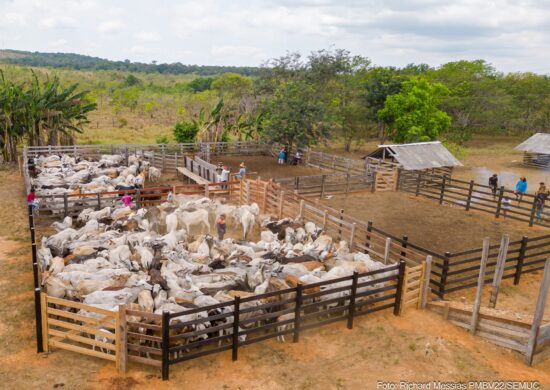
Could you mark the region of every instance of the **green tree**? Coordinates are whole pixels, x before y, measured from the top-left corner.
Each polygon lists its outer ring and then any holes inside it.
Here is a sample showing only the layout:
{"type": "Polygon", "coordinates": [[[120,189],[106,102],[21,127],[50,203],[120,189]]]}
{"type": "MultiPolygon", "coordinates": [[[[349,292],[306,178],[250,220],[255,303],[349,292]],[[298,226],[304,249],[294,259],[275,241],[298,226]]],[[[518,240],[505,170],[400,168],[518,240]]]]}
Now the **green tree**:
{"type": "Polygon", "coordinates": [[[142,85],[143,83],[141,79],[132,74],[130,74],[125,78],[124,82],[124,86],[129,87],[142,85]]]}
{"type": "Polygon", "coordinates": [[[195,143],[199,129],[197,122],[193,121],[186,121],[184,122],[178,122],[175,126],[173,130],[174,137],[177,143],[195,143]]]}
{"type": "Polygon", "coordinates": [[[191,91],[196,92],[202,92],[210,89],[213,81],[213,77],[197,77],[187,84],[187,86],[191,91]]]}
{"type": "Polygon", "coordinates": [[[383,108],[379,112],[379,116],[387,124],[390,129],[390,134],[393,141],[401,143],[406,142],[429,141],[435,139],[450,127],[451,123],[451,117],[446,113],[440,110],[438,106],[440,99],[448,93],[448,89],[441,83],[429,83],[425,78],[414,78],[403,83],[403,87],[400,93],[388,97],[383,108]]]}

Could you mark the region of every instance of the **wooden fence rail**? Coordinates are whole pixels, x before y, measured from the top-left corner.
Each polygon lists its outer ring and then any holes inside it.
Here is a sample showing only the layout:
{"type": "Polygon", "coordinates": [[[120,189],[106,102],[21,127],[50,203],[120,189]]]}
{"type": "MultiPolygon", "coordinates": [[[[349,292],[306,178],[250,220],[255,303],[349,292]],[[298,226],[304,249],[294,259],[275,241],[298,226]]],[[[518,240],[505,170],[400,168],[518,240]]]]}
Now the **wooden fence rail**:
{"type": "Polygon", "coordinates": [[[349,173],[333,173],[335,174],[299,176],[287,178],[275,179],[274,181],[282,185],[287,189],[292,190],[305,197],[323,197],[328,195],[354,193],[355,192],[363,192],[366,190],[372,191],[373,177],[364,175],[353,175],[349,173]]]}

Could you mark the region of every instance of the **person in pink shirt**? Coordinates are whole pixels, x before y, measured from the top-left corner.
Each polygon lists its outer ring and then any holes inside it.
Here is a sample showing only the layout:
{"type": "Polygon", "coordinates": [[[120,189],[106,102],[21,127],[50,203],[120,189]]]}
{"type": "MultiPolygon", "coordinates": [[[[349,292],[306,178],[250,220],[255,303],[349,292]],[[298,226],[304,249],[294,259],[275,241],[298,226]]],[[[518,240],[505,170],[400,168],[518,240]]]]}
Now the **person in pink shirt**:
{"type": "Polygon", "coordinates": [[[126,207],[131,207],[132,205],[132,200],[133,202],[132,196],[126,193],[121,199],[121,200],[126,207]]]}

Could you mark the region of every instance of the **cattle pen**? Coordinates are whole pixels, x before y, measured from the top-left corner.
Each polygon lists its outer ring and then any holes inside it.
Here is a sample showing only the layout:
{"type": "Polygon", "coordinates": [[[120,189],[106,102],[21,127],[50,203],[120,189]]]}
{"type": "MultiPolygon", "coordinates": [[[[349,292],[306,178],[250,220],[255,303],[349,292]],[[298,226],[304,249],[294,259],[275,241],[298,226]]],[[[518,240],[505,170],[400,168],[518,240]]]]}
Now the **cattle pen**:
{"type": "MultiPolygon", "coordinates": [[[[235,153],[233,148],[193,146],[180,155],[169,146],[153,145],[149,151],[136,144],[133,150],[125,146],[118,149],[114,147],[77,149],[75,156],[88,150],[93,157],[105,152],[150,156],[152,163],[163,169],[177,169],[180,164],[208,182],[197,184],[150,187],[146,189],[103,193],[66,195],[60,198],[62,206],[53,215],[29,213],[33,248],[33,269],[35,273],[35,298],[37,318],[37,349],[41,351],[59,348],[114,361],[122,373],[130,361],[160,368],[164,379],[168,379],[170,366],[187,360],[231,349],[233,360],[237,359],[239,349],[243,346],[284,335],[292,335],[293,341],[299,341],[300,332],[337,321],[346,321],[348,328],[352,328],[355,317],[383,310],[392,311],[397,315],[408,307],[425,307],[432,294],[441,298],[450,293],[475,286],[481,274],[479,263],[484,248],[467,249],[457,252],[438,252],[420,246],[408,240],[407,236],[397,237],[345,213],[319,204],[308,197],[331,194],[330,180],[335,180],[334,193],[345,193],[362,190],[365,184],[371,189],[376,177],[356,172],[357,184],[349,170],[320,176],[325,183],[319,187],[303,178],[282,179],[278,182],[248,179],[223,183],[216,182],[214,166],[206,159],[217,152],[235,153]],[[75,218],[84,208],[100,209],[116,203],[120,195],[131,192],[139,207],[149,207],[165,202],[169,194],[203,195],[208,198],[221,197],[234,204],[257,203],[263,213],[314,222],[336,240],[346,240],[351,248],[368,254],[374,259],[387,265],[384,271],[362,273],[320,284],[299,284],[287,290],[247,297],[236,296],[233,301],[172,314],[166,313],[160,315],[134,310],[123,305],[115,312],[99,312],[106,320],[89,319],[77,314],[76,309],[94,312],[94,308],[77,302],[47,296],[40,288],[36,250],[35,223],[51,222],[59,216],[75,218]],[[324,295],[346,291],[346,299],[334,299],[335,307],[324,309],[316,299],[324,295]],[[231,317],[234,321],[203,330],[185,331],[186,327],[203,322],[216,322],[231,317]],[[207,318],[172,324],[174,317],[193,314],[200,311],[208,312],[207,318]],[[358,289],[375,285],[384,282],[384,287],[358,293],[358,289]],[[284,322],[275,322],[276,317],[293,314],[284,322]],[[167,161],[171,152],[175,155],[173,165],[167,161]],[[99,324],[108,331],[104,332],[95,329],[99,324]],[[147,329],[146,334],[136,331],[139,327],[147,329]],[[194,341],[197,336],[206,336],[204,340],[194,341]],[[251,302],[255,303],[254,309],[245,306],[251,302]]],[[[504,278],[513,278],[515,284],[519,283],[523,273],[540,271],[550,250],[550,234],[537,237],[525,237],[507,244],[505,255],[503,246],[493,244],[488,251],[487,273],[497,269],[499,257],[504,256],[504,278]]],[[[413,180],[400,172],[395,174],[396,189],[413,191],[413,180]]],[[[548,336],[548,325],[540,325],[540,341],[544,343],[548,336]]],[[[447,202],[447,178],[437,182],[444,188],[443,199],[447,202]]],[[[270,153],[267,149],[249,147],[249,153],[270,153]]],[[[24,176],[28,179],[28,153],[23,160],[24,176]]],[[[483,284],[492,282],[491,277],[484,277],[483,284]]],[[[420,175],[423,183],[431,183],[420,175]]]]}

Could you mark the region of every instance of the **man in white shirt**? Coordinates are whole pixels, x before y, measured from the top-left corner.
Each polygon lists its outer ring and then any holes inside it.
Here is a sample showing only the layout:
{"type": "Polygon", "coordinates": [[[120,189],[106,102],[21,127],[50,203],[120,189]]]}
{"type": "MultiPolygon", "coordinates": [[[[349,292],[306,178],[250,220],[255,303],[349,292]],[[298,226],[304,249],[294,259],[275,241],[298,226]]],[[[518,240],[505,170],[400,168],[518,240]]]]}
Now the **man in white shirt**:
{"type": "MultiPolygon", "coordinates": [[[[227,165],[224,165],[220,176],[220,181],[223,182],[227,183],[229,180],[230,170],[227,165]]],[[[222,188],[225,189],[227,188],[227,185],[222,185],[222,188]]]]}

